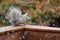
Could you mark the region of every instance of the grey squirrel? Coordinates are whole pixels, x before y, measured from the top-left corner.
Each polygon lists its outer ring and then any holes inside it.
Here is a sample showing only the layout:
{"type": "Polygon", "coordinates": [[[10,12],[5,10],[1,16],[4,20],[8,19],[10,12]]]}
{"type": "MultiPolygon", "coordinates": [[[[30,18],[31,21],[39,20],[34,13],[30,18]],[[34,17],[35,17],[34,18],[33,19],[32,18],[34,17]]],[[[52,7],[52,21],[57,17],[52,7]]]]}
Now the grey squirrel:
{"type": "Polygon", "coordinates": [[[25,25],[26,24],[26,20],[29,18],[28,13],[22,15],[22,11],[20,10],[18,9],[20,8],[14,7],[10,7],[8,10],[8,15],[7,13],[6,19],[9,19],[9,22],[13,25],[18,26],[22,24],[25,25]]]}

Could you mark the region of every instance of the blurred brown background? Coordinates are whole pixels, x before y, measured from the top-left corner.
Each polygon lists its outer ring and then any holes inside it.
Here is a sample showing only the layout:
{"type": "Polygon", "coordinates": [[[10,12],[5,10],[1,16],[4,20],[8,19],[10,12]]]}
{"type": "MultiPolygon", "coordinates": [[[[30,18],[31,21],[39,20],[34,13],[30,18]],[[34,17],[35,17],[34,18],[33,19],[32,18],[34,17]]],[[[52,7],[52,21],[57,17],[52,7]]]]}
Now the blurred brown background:
{"type": "MultiPolygon", "coordinates": [[[[59,11],[60,10],[60,0],[0,0],[0,26],[7,26],[7,25],[10,25],[10,23],[8,21],[6,21],[5,16],[7,14],[7,10],[12,4],[13,6],[18,6],[23,11],[23,13],[25,13],[28,12],[30,17],[31,16],[31,20],[27,21],[27,24],[34,24],[34,25],[53,26],[55,25],[55,26],[58,26],[58,22],[56,22],[56,20],[54,19],[59,18],[60,19],[59,16],[60,16],[60,11],[59,11]],[[55,24],[55,22],[57,23],[57,25],[55,24]],[[52,23],[50,23],[51,21],[52,23]],[[9,24],[8,23],[9,23],[9,24]],[[53,24],[54,24],[54,25],[53,24]]],[[[59,25],[60,26],[60,25],[59,25]]]]}

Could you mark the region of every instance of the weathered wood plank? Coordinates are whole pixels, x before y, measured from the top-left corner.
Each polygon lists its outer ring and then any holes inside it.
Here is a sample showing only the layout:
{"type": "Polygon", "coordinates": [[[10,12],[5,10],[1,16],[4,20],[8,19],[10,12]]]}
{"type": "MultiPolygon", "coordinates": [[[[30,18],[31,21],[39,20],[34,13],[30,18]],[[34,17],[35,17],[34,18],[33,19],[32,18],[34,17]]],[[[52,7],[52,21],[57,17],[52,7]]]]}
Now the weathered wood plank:
{"type": "Polygon", "coordinates": [[[49,32],[53,32],[60,33],[60,28],[54,27],[42,26],[31,25],[27,25],[25,28],[25,30],[36,31],[40,31],[49,32]]]}
{"type": "Polygon", "coordinates": [[[0,30],[0,34],[3,34],[9,32],[20,31],[24,30],[23,29],[23,27],[17,26],[7,26],[5,27],[1,27],[0,30]]]}
{"type": "Polygon", "coordinates": [[[22,30],[23,32],[23,28],[25,30],[35,31],[33,30],[37,31],[41,31],[50,32],[56,32],[60,33],[60,28],[52,27],[42,26],[30,25],[26,25],[24,26],[11,26],[1,27],[0,30],[0,34],[6,32],[7,32],[11,31],[9,32],[13,31],[22,30]]]}

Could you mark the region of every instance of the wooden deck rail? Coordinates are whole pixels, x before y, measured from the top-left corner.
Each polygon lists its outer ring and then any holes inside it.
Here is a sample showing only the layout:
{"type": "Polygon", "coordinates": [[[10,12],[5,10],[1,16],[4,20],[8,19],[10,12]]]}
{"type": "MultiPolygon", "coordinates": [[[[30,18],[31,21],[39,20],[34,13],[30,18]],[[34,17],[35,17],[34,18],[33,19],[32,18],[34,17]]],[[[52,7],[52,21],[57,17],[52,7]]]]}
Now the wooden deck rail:
{"type": "Polygon", "coordinates": [[[60,33],[60,28],[52,27],[43,26],[31,25],[27,25],[25,26],[11,26],[1,27],[0,29],[0,33],[8,32],[11,31],[9,32],[14,31],[21,30],[24,31],[22,30],[31,31],[39,31],[52,32],[56,32],[60,33]]]}
{"type": "Polygon", "coordinates": [[[25,30],[35,31],[33,30],[38,31],[42,31],[49,32],[53,32],[60,33],[60,28],[54,27],[42,26],[32,25],[27,25],[25,28],[25,30]]]}
{"type": "Polygon", "coordinates": [[[51,27],[43,26],[31,25],[27,25],[23,26],[11,26],[1,27],[0,30],[0,40],[60,40],[60,28],[51,27]],[[25,32],[27,33],[24,33],[25,32]],[[3,34],[3,35],[2,36],[2,34],[3,34]],[[24,37],[23,38],[23,36],[24,36],[24,37]]]}
{"type": "Polygon", "coordinates": [[[8,32],[19,31],[23,30],[23,27],[20,27],[16,26],[18,27],[14,26],[4,26],[6,27],[1,27],[0,30],[0,34],[3,34],[8,32]]]}
{"type": "Polygon", "coordinates": [[[43,26],[30,25],[28,25],[25,27],[25,31],[27,31],[27,36],[25,33],[25,40],[60,40],[60,28],[51,27],[43,26]]]}

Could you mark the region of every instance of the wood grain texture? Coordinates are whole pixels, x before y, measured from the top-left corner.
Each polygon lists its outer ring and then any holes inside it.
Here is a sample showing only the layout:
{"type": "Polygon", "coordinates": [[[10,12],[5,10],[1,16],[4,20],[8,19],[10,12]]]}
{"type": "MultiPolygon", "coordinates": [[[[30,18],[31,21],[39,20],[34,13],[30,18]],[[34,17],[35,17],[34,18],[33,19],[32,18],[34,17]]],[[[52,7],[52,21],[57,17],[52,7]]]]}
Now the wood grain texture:
{"type": "Polygon", "coordinates": [[[22,40],[22,31],[18,31],[20,32],[12,32],[14,33],[7,32],[6,34],[2,35],[0,35],[0,40],[22,40]]]}
{"type": "Polygon", "coordinates": [[[41,32],[33,31],[29,31],[29,32],[26,37],[25,40],[60,40],[60,33],[56,33],[46,32],[41,32]]]}

